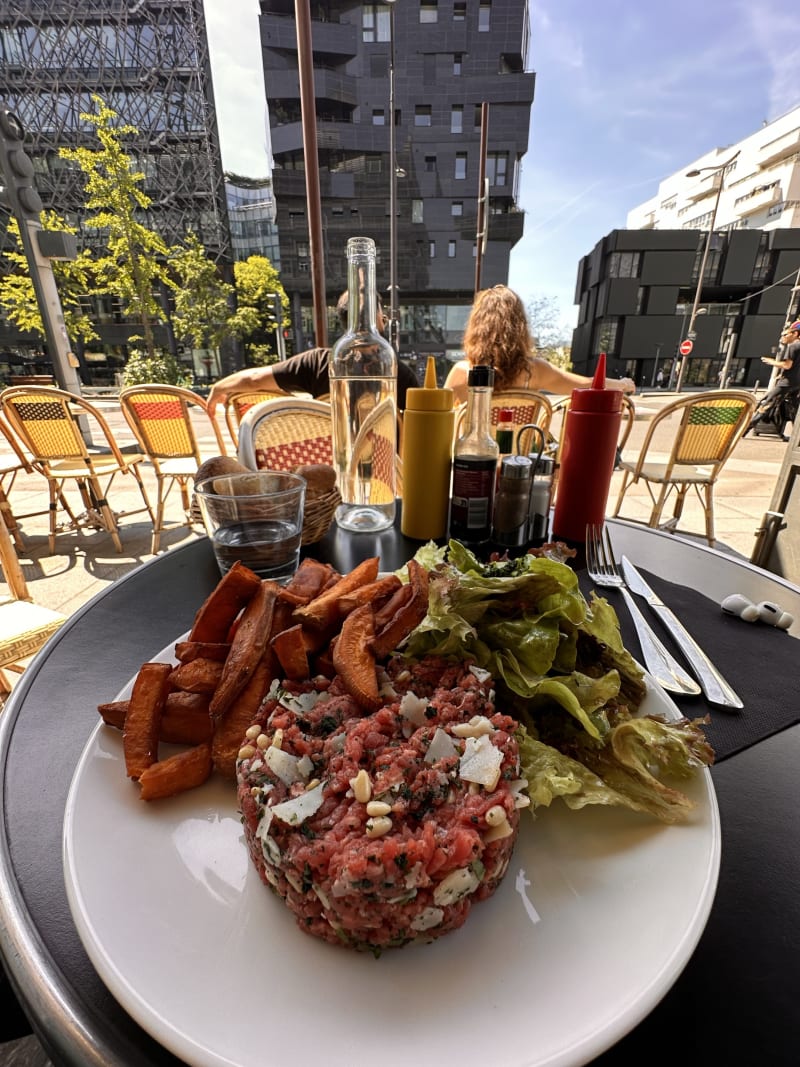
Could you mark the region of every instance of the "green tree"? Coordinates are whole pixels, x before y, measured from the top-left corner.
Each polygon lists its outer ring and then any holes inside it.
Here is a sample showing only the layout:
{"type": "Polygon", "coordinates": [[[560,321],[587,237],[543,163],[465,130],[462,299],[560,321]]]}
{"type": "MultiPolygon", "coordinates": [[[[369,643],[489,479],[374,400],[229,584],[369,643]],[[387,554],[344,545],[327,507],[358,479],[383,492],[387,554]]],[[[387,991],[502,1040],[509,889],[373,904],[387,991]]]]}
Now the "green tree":
{"type": "Polygon", "coordinates": [[[140,216],[151,204],[151,198],[143,191],[144,173],[134,169],[133,162],[123,149],[123,139],[139,132],[134,126],[117,123],[118,114],[97,95],[92,95],[96,113],[81,113],[81,119],[93,126],[101,147],[95,150],[87,148],[59,149],[62,158],[76,163],[86,176],[86,207],[90,213],[84,225],[99,231],[105,239],[106,253],[95,260],[95,293],[115,296],[120,300],[124,314],[142,324],[144,345],[150,358],[155,356],[153,325],[166,319],[165,313],[154,293],[163,284],[170,284],[167,268],[168,249],[161,236],[140,222],[140,216]]]}
{"type": "MultiPolygon", "coordinates": [[[[11,270],[0,279],[0,308],[7,319],[22,331],[29,331],[45,338],[45,331],[28,261],[24,252],[17,220],[11,217],[7,229],[14,242],[14,248],[7,251],[4,257],[11,270]]],[[[52,266],[68,336],[72,344],[79,339],[85,342],[96,340],[98,335],[82,301],[93,291],[93,267],[91,250],[83,249],[74,260],[53,260],[52,266]]],[[[41,216],[42,230],[65,231],[73,234],[77,231],[53,211],[42,211],[41,216]]]]}
{"type": "Polygon", "coordinates": [[[252,255],[246,260],[234,264],[237,304],[237,311],[232,318],[232,327],[244,342],[247,362],[272,363],[278,359],[276,339],[276,330],[288,326],[290,321],[288,314],[289,302],[279,278],[278,273],[267,257],[252,255]],[[280,297],[281,322],[275,323],[275,293],[280,297]]]}
{"type": "Polygon", "coordinates": [[[234,334],[237,325],[231,307],[234,287],[223,280],[216,265],[210,260],[204,247],[195,233],[189,232],[182,245],[171,249],[170,265],[174,274],[174,306],[172,321],[176,337],[195,348],[218,349],[219,345],[234,334]]]}
{"type": "Polygon", "coordinates": [[[571,350],[566,338],[568,331],[563,323],[558,302],[553,296],[539,296],[529,299],[526,310],[531,332],[539,355],[564,370],[572,370],[571,350]]]}
{"type": "Polygon", "coordinates": [[[135,348],[131,353],[123,372],[123,384],[127,386],[152,383],[166,384],[189,387],[193,384],[193,375],[170,354],[165,352],[160,352],[150,355],[135,348]]]}

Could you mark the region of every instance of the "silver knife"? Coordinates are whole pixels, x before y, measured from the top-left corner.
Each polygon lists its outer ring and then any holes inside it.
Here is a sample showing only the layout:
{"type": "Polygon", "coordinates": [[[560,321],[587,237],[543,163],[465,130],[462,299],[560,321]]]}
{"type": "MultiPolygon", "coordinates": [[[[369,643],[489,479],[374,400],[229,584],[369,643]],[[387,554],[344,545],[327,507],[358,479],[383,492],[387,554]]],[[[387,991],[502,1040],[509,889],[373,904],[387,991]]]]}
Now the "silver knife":
{"type": "Polygon", "coordinates": [[[660,598],[626,557],[622,556],[622,570],[625,580],[631,591],[644,597],[652,609],[659,617],[676,642],[697,675],[706,696],[712,703],[731,708],[742,709],[744,705],[740,698],[668,606],[660,598]]]}
{"type": "Polygon", "coordinates": [[[637,633],[646,667],[655,681],[665,690],[686,696],[698,696],[701,691],[700,686],[680,665],[662,643],[640,611],[633,598],[622,584],[619,588],[624,599],[637,633]]]}

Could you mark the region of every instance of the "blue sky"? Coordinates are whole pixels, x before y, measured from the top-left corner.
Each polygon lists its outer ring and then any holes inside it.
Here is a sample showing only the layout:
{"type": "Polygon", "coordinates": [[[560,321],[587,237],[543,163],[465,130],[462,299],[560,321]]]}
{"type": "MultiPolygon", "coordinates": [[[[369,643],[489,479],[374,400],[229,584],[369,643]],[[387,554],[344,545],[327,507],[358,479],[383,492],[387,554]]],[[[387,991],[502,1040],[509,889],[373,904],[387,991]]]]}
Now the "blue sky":
{"type": "MultiPolygon", "coordinates": [[[[611,229],[624,227],[628,210],[655,194],[660,180],[715,147],[734,143],[800,102],[800,8],[791,0],[537,0],[530,0],[532,41],[529,65],[537,74],[529,148],[522,165],[520,205],[526,212],[525,235],[512,252],[509,283],[526,301],[541,295],[556,298],[566,327],[574,325],[573,294],[578,261],[611,229]]],[[[205,0],[224,167],[252,176],[267,173],[266,113],[257,24],[258,0],[205,0]]]]}

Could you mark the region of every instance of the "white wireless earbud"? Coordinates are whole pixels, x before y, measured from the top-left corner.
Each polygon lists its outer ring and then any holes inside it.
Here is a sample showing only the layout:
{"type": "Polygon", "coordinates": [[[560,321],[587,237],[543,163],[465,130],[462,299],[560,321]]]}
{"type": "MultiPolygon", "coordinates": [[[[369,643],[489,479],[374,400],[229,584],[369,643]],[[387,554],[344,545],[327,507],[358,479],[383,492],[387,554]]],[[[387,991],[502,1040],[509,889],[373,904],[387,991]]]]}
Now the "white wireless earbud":
{"type": "Polygon", "coordinates": [[[789,613],[784,611],[780,606],[773,602],[763,601],[756,605],[742,594],[736,593],[725,598],[721,603],[721,607],[724,612],[738,617],[747,622],[755,622],[759,621],[777,628],[785,630],[792,626],[795,618],[789,613]]]}

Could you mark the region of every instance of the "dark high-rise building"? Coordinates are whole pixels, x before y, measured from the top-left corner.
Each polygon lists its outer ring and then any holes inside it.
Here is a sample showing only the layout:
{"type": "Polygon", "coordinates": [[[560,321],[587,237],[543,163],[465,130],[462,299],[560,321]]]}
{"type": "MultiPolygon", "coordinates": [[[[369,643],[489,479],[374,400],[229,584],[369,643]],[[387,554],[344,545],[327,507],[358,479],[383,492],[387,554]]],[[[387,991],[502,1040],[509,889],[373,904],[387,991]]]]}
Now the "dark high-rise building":
{"type": "MultiPolygon", "coordinates": [[[[481,287],[507,281],[510,250],[523,233],[523,215],[516,204],[520,162],[526,150],[535,76],[525,70],[529,33],[527,4],[519,0],[401,0],[391,10],[386,4],[363,4],[348,0],[322,0],[311,5],[314,84],[326,293],[329,306],[346,286],[345,246],[349,236],[371,236],[378,246],[378,283],[388,307],[390,275],[390,58],[393,52],[395,77],[394,110],[397,174],[397,271],[401,353],[458,352],[475,284],[479,179],[481,160],[481,105],[487,102],[489,115],[485,173],[488,184],[488,234],[481,269],[481,287]]],[[[282,282],[291,299],[297,347],[312,344],[312,280],[294,0],[260,0],[262,45],[274,161],[273,180],[280,240],[282,282]]]]}
{"type": "MultiPolygon", "coordinates": [[[[52,208],[79,229],[79,241],[90,243],[98,238],[83,229],[85,210],[84,176],[77,166],[59,158],[60,147],[99,147],[95,129],[79,116],[96,110],[92,97],[96,93],[118,114],[118,122],[135,127],[139,133],[125,138],[124,149],[145,177],[143,188],[152,201],[142,220],[171,246],[193,229],[213,257],[225,268],[233,260],[202,0],[4,0],[0,7],[0,99],[19,117],[26,132],[26,150],[34,162],[37,187],[46,208],[52,208]]],[[[109,356],[108,373],[124,362],[124,345],[137,324],[123,322],[113,301],[100,301],[97,324],[102,340],[87,357],[101,363],[109,356]]],[[[0,323],[0,341],[15,348],[24,340],[9,325],[0,323]]],[[[102,380],[102,367],[95,363],[95,379],[102,380]]],[[[165,344],[170,339],[161,331],[158,338],[165,344]]]]}

